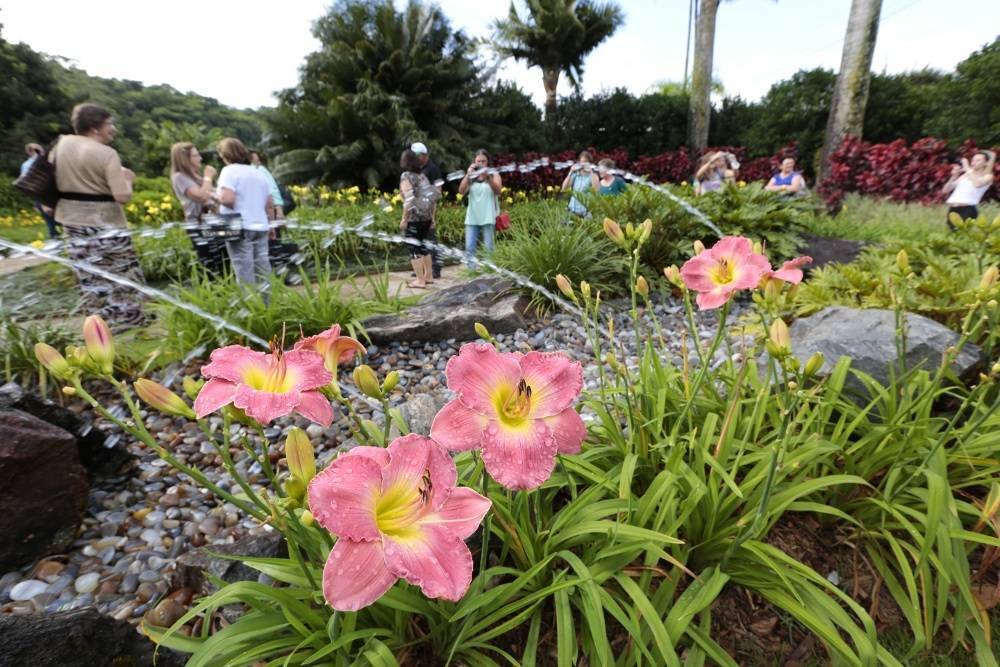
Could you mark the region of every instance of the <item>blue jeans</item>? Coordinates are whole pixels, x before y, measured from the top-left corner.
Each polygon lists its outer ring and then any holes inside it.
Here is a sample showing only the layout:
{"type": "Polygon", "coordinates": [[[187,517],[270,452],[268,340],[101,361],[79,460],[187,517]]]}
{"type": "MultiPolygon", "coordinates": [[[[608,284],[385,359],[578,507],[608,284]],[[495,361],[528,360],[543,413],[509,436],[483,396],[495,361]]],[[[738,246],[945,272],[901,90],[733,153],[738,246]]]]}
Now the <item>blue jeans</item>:
{"type": "Polygon", "coordinates": [[[488,254],[493,252],[494,244],[495,227],[492,223],[485,225],[465,225],[465,249],[468,269],[475,269],[475,254],[478,238],[481,238],[488,254]]]}
{"type": "Polygon", "coordinates": [[[59,238],[58,224],[53,217],[44,211],[40,203],[36,202],[35,207],[36,209],[43,218],[47,226],[49,237],[53,239],[59,238]]]}
{"type": "Polygon", "coordinates": [[[265,303],[269,303],[269,280],[271,269],[268,252],[269,248],[269,231],[260,231],[242,230],[240,240],[226,240],[226,247],[237,282],[244,285],[259,285],[259,289],[265,303]]]}

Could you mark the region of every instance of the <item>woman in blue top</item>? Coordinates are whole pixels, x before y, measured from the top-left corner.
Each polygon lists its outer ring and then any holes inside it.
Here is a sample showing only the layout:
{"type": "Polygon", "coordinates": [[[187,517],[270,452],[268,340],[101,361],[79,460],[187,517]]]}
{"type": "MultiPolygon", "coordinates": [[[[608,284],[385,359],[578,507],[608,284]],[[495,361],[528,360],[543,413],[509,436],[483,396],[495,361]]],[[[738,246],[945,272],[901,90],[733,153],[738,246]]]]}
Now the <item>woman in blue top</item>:
{"type": "Polygon", "coordinates": [[[578,161],[570,170],[563,182],[561,187],[562,191],[572,190],[574,194],[570,198],[568,208],[570,212],[581,217],[589,217],[590,213],[581,201],[577,198],[576,193],[599,191],[600,186],[597,172],[591,163],[592,159],[590,152],[585,150],[579,154],[578,161]]]}
{"type": "Polygon", "coordinates": [[[782,160],[779,172],[773,176],[765,187],[765,190],[778,193],[784,195],[796,195],[804,192],[806,188],[804,180],[800,172],[795,171],[795,158],[787,157],[782,160]]]}
{"type": "Polygon", "coordinates": [[[608,158],[604,158],[598,162],[598,172],[599,176],[598,185],[598,194],[615,196],[623,193],[627,187],[624,179],[610,172],[616,167],[614,161],[608,158]]]}
{"type": "Polygon", "coordinates": [[[488,254],[493,252],[496,218],[499,214],[498,197],[502,188],[501,178],[498,173],[489,174],[485,171],[489,165],[489,157],[486,151],[481,149],[476,152],[474,160],[459,185],[459,193],[467,197],[468,205],[465,221],[465,247],[468,269],[475,269],[475,253],[478,239],[480,236],[488,254]]]}

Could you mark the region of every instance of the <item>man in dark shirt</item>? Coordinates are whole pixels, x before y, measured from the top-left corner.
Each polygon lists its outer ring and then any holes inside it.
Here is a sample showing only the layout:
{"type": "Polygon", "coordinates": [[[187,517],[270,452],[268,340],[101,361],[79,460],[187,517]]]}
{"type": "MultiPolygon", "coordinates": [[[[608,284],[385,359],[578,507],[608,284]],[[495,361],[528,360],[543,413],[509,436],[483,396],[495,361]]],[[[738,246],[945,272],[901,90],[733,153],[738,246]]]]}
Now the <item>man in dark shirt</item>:
{"type": "MultiPolygon", "coordinates": [[[[426,176],[431,183],[436,186],[440,194],[442,186],[438,181],[444,180],[440,169],[434,162],[430,161],[427,146],[421,142],[416,142],[411,145],[411,151],[416,154],[420,163],[422,174],[426,176]]],[[[436,250],[432,250],[432,272],[433,278],[440,278],[443,263],[436,250]]],[[[432,243],[436,243],[436,224],[428,233],[426,239],[432,243]]]]}

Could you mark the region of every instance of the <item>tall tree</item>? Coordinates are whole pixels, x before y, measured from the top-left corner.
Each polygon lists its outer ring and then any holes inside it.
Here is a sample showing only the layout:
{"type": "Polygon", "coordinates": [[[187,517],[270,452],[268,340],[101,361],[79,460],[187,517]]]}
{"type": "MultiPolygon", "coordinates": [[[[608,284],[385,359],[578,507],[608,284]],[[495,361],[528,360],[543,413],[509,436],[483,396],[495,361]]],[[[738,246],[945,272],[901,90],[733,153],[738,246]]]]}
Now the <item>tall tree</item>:
{"type": "Polygon", "coordinates": [[[688,123],[688,150],[693,154],[707,146],[711,113],[712,71],[716,17],[720,0],[699,0],[695,32],[695,44],[689,100],[688,123]]]}
{"type": "Polygon", "coordinates": [[[862,136],[864,119],[871,77],[871,64],[876,42],[882,0],[852,0],[851,8],[842,53],[842,59],[836,82],[825,132],[820,164],[820,177],[825,174],[829,165],[829,156],[841,143],[847,135],[862,136]]]}
{"type": "Polygon", "coordinates": [[[578,91],[583,72],[583,62],[586,56],[616,31],[624,21],[624,15],[620,7],[614,2],[601,3],[590,0],[527,0],[527,13],[523,18],[512,2],[506,19],[498,20],[494,25],[495,30],[496,50],[502,55],[525,61],[531,66],[540,68],[546,94],[545,120],[551,131],[556,127],[558,107],[556,94],[560,76],[563,72],[578,91]]]}
{"type": "Polygon", "coordinates": [[[398,184],[400,150],[416,140],[429,144],[436,162],[467,165],[469,143],[488,136],[492,126],[481,112],[486,72],[475,60],[475,44],[460,31],[454,31],[438,7],[413,0],[398,11],[391,0],[340,0],[314,24],[313,31],[322,47],[307,57],[297,87],[280,92],[278,108],[268,118],[276,141],[287,151],[274,163],[276,177],[299,181],[315,179],[332,184],[357,184],[375,188],[398,184]]]}

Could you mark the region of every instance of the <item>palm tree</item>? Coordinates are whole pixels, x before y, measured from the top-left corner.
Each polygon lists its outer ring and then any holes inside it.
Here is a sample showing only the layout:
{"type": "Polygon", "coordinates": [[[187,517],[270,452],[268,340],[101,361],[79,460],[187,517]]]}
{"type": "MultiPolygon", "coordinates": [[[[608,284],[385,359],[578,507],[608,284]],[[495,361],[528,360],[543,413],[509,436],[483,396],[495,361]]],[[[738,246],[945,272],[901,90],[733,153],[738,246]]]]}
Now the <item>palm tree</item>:
{"type": "Polygon", "coordinates": [[[688,124],[688,148],[692,155],[707,146],[711,108],[710,97],[712,90],[712,68],[716,15],[721,0],[695,0],[698,4],[697,18],[695,29],[695,44],[689,101],[688,124]]]}
{"type": "Polygon", "coordinates": [[[862,136],[864,118],[871,76],[871,64],[876,41],[882,0],[852,0],[851,7],[842,55],[842,59],[835,86],[825,133],[820,163],[820,177],[826,174],[830,155],[842,142],[847,135],[862,136]]]}
{"type": "Polygon", "coordinates": [[[584,58],[617,30],[624,20],[622,9],[614,2],[600,3],[590,0],[527,0],[527,15],[522,18],[512,1],[506,20],[498,20],[494,25],[497,52],[504,56],[527,61],[531,67],[541,67],[544,88],[546,93],[545,120],[551,127],[555,126],[557,111],[556,93],[560,75],[565,72],[571,84],[578,89],[582,75],[584,58]]]}

